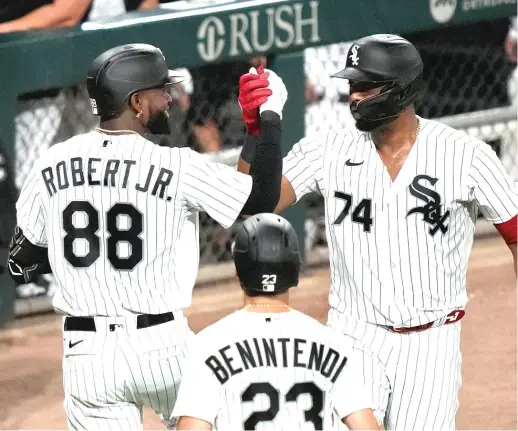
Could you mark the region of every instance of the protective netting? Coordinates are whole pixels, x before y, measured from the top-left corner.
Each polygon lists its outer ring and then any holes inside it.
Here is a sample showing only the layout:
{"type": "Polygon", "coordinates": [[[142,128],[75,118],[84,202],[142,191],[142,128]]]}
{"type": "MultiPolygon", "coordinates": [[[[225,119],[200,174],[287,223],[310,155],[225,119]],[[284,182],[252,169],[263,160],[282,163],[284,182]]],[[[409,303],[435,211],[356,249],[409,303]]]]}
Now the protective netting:
{"type": "MultiPolygon", "coordinates": [[[[425,87],[417,112],[424,117],[457,119],[455,126],[477,136],[494,146],[509,172],[516,178],[516,115],[492,118],[476,113],[493,108],[510,106],[512,86],[508,84],[517,66],[507,60],[504,50],[504,42],[508,29],[508,20],[500,20],[430,32],[406,35],[420,50],[425,64],[425,87]]],[[[251,64],[266,63],[266,57],[258,57],[240,63],[213,65],[191,70],[192,80],[174,89],[175,100],[170,112],[173,131],[171,135],[154,138],[163,146],[188,146],[202,153],[210,153],[230,164],[236,164],[238,151],[231,151],[242,145],[244,133],[237,97],[237,85],[240,75],[248,70],[251,64]]],[[[19,113],[16,119],[16,187],[20,187],[38,155],[51,145],[93,128],[98,120],[92,115],[84,84],[73,87],[24,97],[19,103],[19,113]]],[[[348,88],[347,81],[329,77],[342,68],[349,42],[305,50],[306,94],[306,133],[311,134],[352,124],[348,103],[348,88]]],[[[225,230],[203,213],[200,217],[200,263],[205,264],[230,261],[230,245],[236,229],[225,230]]],[[[309,237],[306,245],[325,244],[322,223],[323,209],[320,197],[312,196],[308,200],[309,209],[306,226],[309,237]]]]}
{"type": "Polygon", "coordinates": [[[80,85],[69,88],[28,94],[22,96],[19,101],[18,114],[15,118],[15,182],[17,189],[21,188],[35,161],[43,153],[51,146],[72,136],[92,130],[97,124],[97,120],[92,113],[85,85],[80,85]]]}

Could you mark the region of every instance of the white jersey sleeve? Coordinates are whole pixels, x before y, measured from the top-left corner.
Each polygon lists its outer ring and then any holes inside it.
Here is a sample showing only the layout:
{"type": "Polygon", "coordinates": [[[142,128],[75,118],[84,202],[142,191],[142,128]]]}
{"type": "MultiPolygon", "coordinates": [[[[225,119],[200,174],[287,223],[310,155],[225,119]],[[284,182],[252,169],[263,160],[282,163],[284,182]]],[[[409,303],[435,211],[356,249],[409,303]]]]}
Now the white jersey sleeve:
{"type": "Polygon", "coordinates": [[[367,408],[375,409],[374,401],[366,389],[363,375],[361,371],[362,367],[358,363],[362,358],[351,350],[347,355],[347,363],[345,369],[339,376],[330,392],[331,403],[339,418],[343,419],[351,414],[367,408]]]}
{"type": "Polygon", "coordinates": [[[502,223],[507,221],[518,214],[518,190],[517,185],[508,174],[494,151],[488,144],[480,143],[474,150],[473,158],[468,176],[468,182],[473,198],[479,207],[484,217],[490,222],[494,224],[502,223]]]}
{"type": "Polygon", "coordinates": [[[178,418],[182,416],[188,416],[208,422],[214,427],[218,412],[222,408],[223,402],[220,389],[221,385],[217,381],[210,369],[204,364],[201,350],[197,345],[197,339],[195,338],[188,355],[187,360],[188,364],[182,378],[177,400],[172,415],[173,418],[178,418]]]}
{"type": "Polygon", "coordinates": [[[188,164],[184,174],[183,197],[189,207],[207,212],[210,216],[225,228],[229,227],[235,222],[248,198],[252,188],[252,177],[237,171],[230,166],[210,161],[188,148],[189,154],[188,164]]]}
{"type": "Polygon", "coordinates": [[[295,144],[283,160],[283,175],[291,184],[295,193],[297,202],[305,195],[311,192],[315,192],[322,193],[321,189],[323,181],[323,143],[321,139],[313,138],[304,138],[295,144]]]}
{"type": "Polygon", "coordinates": [[[45,213],[41,198],[41,189],[39,164],[37,161],[33,166],[25,181],[16,204],[17,214],[17,224],[22,230],[26,238],[33,244],[37,246],[46,247],[47,245],[46,224],[45,213]]]}

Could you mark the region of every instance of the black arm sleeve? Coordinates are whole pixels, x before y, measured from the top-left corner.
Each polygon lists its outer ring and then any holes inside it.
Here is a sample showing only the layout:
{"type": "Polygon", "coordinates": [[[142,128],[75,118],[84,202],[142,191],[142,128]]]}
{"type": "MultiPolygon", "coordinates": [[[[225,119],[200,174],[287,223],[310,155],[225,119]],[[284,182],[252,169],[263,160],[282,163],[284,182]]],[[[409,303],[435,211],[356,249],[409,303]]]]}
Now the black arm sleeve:
{"type": "Polygon", "coordinates": [[[256,153],[256,149],[260,142],[260,135],[254,135],[247,133],[245,138],[245,142],[242,148],[240,156],[247,163],[251,165],[256,153]]]}
{"type": "Polygon", "coordinates": [[[279,115],[271,111],[266,111],[261,114],[261,131],[259,137],[259,142],[255,151],[255,155],[252,160],[249,173],[253,179],[252,189],[250,195],[241,212],[241,215],[251,215],[264,212],[273,212],[279,200],[280,196],[282,172],[282,155],[281,146],[282,134],[281,121],[279,115]]]}
{"type": "Polygon", "coordinates": [[[12,238],[9,248],[8,267],[10,276],[19,284],[25,284],[34,281],[39,275],[51,273],[51,269],[48,257],[48,249],[44,247],[35,246],[24,236],[22,230],[16,226],[15,232],[12,238]]]}

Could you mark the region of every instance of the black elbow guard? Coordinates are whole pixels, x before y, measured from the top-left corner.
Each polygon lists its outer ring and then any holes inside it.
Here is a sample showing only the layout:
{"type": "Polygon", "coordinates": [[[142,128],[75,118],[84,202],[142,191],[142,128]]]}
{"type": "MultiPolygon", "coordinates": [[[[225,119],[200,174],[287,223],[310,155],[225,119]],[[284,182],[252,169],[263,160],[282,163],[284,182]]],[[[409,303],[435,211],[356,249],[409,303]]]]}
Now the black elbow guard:
{"type": "Polygon", "coordinates": [[[34,281],[40,275],[52,272],[48,258],[48,249],[44,247],[39,247],[32,244],[23,234],[22,230],[17,226],[9,246],[8,269],[9,273],[13,280],[19,284],[26,284],[34,281]]]}

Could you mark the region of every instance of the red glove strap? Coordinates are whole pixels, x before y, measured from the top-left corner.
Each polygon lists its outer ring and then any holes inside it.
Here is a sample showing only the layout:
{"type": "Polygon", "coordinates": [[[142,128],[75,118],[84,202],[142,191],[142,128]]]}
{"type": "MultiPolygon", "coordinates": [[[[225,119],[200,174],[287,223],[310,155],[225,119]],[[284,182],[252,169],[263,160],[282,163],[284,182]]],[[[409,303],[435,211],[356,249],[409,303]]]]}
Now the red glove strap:
{"type": "Polygon", "coordinates": [[[514,217],[507,221],[503,223],[496,224],[494,225],[501,235],[507,244],[509,245],[513,244],[517,242],[517,214],[514,217]]]}

